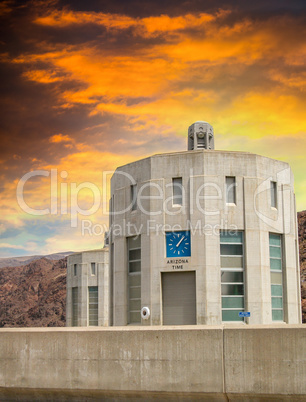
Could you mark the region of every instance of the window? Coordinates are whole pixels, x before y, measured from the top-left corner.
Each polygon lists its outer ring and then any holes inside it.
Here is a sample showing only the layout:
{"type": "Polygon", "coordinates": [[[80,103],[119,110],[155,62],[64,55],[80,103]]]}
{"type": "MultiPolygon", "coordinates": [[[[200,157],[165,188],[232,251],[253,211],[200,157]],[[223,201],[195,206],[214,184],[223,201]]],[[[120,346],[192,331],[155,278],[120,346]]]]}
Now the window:
{"type": "Polygon", "coordinates": [[[243,321],[243,318],[239,318],[239,312],[244,310],[244,269],[243,246],[243,232],[239,231],[234,232],[232,231],[222,231],[220,234],[220,245],[221,267],[221,280],[222,314],[222,321],[243,321]]]}
{"type": "Polygon", "coordinates": [[[213,138],[212,134],[209,134],[209,142],[208,149],[213,149],[213,138]]]}
{"type": "Polygon", "coordinates": [[[236,181],[235,177],[226,177],[226,203],[235,204],[236,204],[236,181]]]}
{"type": "MultiPolygon", "coordinates": [[[[109,300],[113,301],[113,295],[114,267],[114,253],[115,249],[114,247],[114,243],[111,243],[110,246],[110,263],[109,282],[109,300]]],[[[112,320],[113,314],[113,303],[110,303],[109,308],[109,315],[110,319],[109,324],[111,327],[113,324],[113,318],[112,320]]]]}
{"type": "Polygon", "coordinates": [[[277,183],[273,181],[271,181],[271,207],[276,208],[277,208],[277,183]]]}
{"type": "Polygon", "coordinates": [[[89,287],[88,288],[88,302],[89,300],[88,307],[88,313],[89,311],[88,318],[88,322],[89,326],[98,326],[98,287],[96,286],[91,286],[89,287]]]}
{"type": "Polygon", "coordinates": [[[74,272],[74,276],[78,275],[77,274],[77,264],[74,264],[74,269],[73,267],[74,271],[72,272],[74,272]]]}
{"type": "Polygon", "coordinates": [[[113,217],[114,205],[114,195],[110,198],[109,203],[109,211],[110,223],[114,222],[113,221],[113,217]]]}
{"type": "Polygon", "coordinates": [[[188,149],[189,150],[193,150],[194,148],[194,137],[192,133],[189,137],[190,139],[190,145],[188,149]]]}
{"type": "Polygon", "coordinates": [[[271,289],[272,318],[273,321],[283,321],[283,287],[282,258],[282,242],[281,235],[274,234],[270,233],[269,236],[270,265],[271,289]]]}
{"type": "MultiPolygon", "coordinates": [[[[201,131],[197,133],[197,149],[204,149],[205,147],[205,133],[201,131]]],[[[200,128],[201,130],[201,127],[200,128]]]]}
{"type": "Polygon", "coordinates": [[[141,311],[141,239],[140,235],[135,237],[130,237],[127,239],[128,259],[128,324],[140,324],[141,322],[140,309],[141,311]]]}
{"type": "Polygon", "coordinates": [[[173,198],[173,204],[174,206],[178,206],[183,204],[183,194],[182,179],[181,177],[179,178],[173,178],[172,180],[173,198]]]}
{"type": "Polygon", "coordinates": [[[77,287],[73,287],[72,290],[72,326],[78,326],[78,289],[77,287]]]}
{"type": "Polygon", "coordinates": [[[106,231],[104,234],[104,247],[109,246],[110,232],[111,231],[106,231]]]}
{"type": "Polygon", "coordinates": [[[92,262],[91,265],[91,275],[96,275],[96,266],[95,262],[92,262]]]}
{"type": "Polygon", "coordinates": [[[136,183],[135,185],[131,185],[130,189],[131,201],[132,211],[135,210],[136,210],[137,206],[137,190],[136,183]]]}

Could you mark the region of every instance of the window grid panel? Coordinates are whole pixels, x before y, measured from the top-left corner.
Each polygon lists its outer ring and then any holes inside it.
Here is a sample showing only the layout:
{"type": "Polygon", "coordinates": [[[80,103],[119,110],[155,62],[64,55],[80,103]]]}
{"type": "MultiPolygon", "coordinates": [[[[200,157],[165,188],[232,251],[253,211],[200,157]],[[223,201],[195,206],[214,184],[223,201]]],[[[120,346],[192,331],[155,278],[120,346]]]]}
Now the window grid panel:
{"type": "Polygon", "coordinates": [[[128,315],[128,324],[140,324],[141,322],[140,312],[141,308],[141,241],[140,236],[136,236],[138,237],[127,238],[128,254],[128,315]]]}
{"type": "Polygon", "coordinates": [[[96,286],[91,286],[89,287],[88,288],[88,325],[91,326],[98,326],[98,287],[96,286]]]}
{"type": "Polygon", "coordinates": [[[72,288],[72,326],[78,326],[78,289],[79,288],[76,287],[72,288]]]}
{"type": "Polygon", "coordinates": [[[222,321],[243,321],[243,318],[239,317],[239,312],[244,310],[244,278],[243,245],[243,232],[239,231],[232,234],[228,232],[222,231],[220,234],[220,244],[221,266],[221,290],[222,312],[222,321]]]}
{"type": "MultiPolygon", "coordinates": [[[[270,267],[271,298],[272,321],[283,321],[283,299],[282,260],[282,239],[281,235],[269,233],[269,238],[270,267]]],[[[277,183],[271,181],[271,198],[272,196],[272,183],[277,183]]],[[[271,206],[273,206],[272,203],[272,198],[271,201],[271,206]]],[[[276,191],[275,196],[276,198],[276,191]]]]}

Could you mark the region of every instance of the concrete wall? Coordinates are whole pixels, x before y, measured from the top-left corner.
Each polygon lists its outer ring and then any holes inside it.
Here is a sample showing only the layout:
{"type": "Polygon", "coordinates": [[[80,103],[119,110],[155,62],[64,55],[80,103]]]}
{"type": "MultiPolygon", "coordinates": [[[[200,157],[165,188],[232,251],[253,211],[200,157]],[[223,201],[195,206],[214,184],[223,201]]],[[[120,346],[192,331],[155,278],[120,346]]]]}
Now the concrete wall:
{"type": "Polygon", "coordinates": [[[76,328],[62,328],[0,329],[0,400],[44,400],[48,397],[58,400],[74,399],[89,400],[102,397],[106,400],[141,397],[147,400],[165,399],[188,400],[231,400],[256,401],[274,397],[278,400],[306,400],[306,325],[250,326],[242,328],[228,325],[211,327],[203,326],[166,327],[76,328]]]}

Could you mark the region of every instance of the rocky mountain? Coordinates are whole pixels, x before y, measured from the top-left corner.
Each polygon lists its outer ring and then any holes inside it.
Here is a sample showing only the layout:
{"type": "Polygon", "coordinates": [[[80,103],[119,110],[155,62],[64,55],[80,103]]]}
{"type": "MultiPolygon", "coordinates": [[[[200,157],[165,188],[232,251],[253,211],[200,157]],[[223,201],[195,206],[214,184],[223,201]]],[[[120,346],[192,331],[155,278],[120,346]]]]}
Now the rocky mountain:
{"type": "Polygon", "coordinates": [[[42,258],[46,258],[52,260],[57,260],[62,259],[73,253],[72,251],[67,251],[69,252],[63,252],[55,253],[47,255],[36,255],[30,256],[16,257],[4,258],[0,258],[0,269],[4,267],[15,267],[25,265],[31,262],[32,261],[37,260],[42,258]]]}
{"type": "MultiPolygon", "coordinates": [[[[58,261],[47,258],[33,259],[28,264],[14,267],[8,267],[0,269],[0,327],[36,327],[40,326],[51,327],[56,327],[65,326],[66,290],[67,257],[58,261]]],[[[298,212],[298,226],[300,258],[303,322],[306,323],[306,211],[298,212]]]]}
{"type": "Polygon", "coordinates": [[[42,257],[41,259],[32,261],[28,264],[24,266],[2,268],[0,271],[0,327],[52,327],[65,326],[66,292],[66,282],[67,258],[56,261],[53,261],[42,257]]]}
{"type": "Polygon", "coordinates": [[[301,211],[303,212],[298,212],[298,224],[299,246],[300,262],[301,278],[301,288],[302,304],[302,308],[303,322],[306,323],[306,211],[301,211]]]}

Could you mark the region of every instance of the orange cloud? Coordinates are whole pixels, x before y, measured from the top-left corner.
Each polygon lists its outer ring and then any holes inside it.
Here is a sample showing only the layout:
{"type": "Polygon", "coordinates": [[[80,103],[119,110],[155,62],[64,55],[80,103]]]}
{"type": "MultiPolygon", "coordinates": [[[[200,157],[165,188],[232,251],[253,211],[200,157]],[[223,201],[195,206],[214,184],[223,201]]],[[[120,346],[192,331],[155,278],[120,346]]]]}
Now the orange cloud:
{"type": "Polygon", "coordinates": [[[56,134],[51,137],[50,137],[49,141],[52,143],[71,142],[74,141],[67,135],[60,134],[56,134]]]}
{"type": "Polygon", "coordinates": [[[35,81],[41,83],[53,83],[57,81],[61,81],[63,77],[57,76],[59,75],[53,72],[49,72],[45,70],[31,70],[33,71],[28,71],[24,73],[23,72],[23,76],[32,81],[35,81]]]}
{"type": "Polygon", "coordinates": [[[65,10],[53,10],[46,15],[38,17],[33,21],[40,25],[58,27],[63,27],[68,26],[74,24],[95,24],[102,25],[108,28],[126,29],[135,24],[135,19],[123,15],[113,14],[109,14],[93,12],[80,12],[65,10]]]}
{"type": "Polygon", "coordinates": [[[305,91],[306,89],[306,72],[304,71],[297,73],[290,73],[285,74],[284,72],[275,70],[271,70],[269,76],[270,74],[271,80],[272,79],[288,87],[296,88],[300,90],[301,91],[305,91]]]}
{"type": "Polygon", "coordinates": [[[221,16],[228,14],[228,11],[221,10],[215,15],[206,13],[192,14],[188,14],[176,17],[170,17],[164,14],[158,16],[142,18],[132,18],[124,15],[116,14],[109,14],[94,12],[84,12],[68,10],[53,10],[46,15],[38,17],[34,20],[35,23],[40,25],[58,27],[66,27],[70,25],[94,24],[98,25],[102,25],[109,29],[126,29],[132,27],[136,28],[138,34],[149,36],[155,33],[176,31],[179,30],[195,28],[212,21],[221,16]]]}

